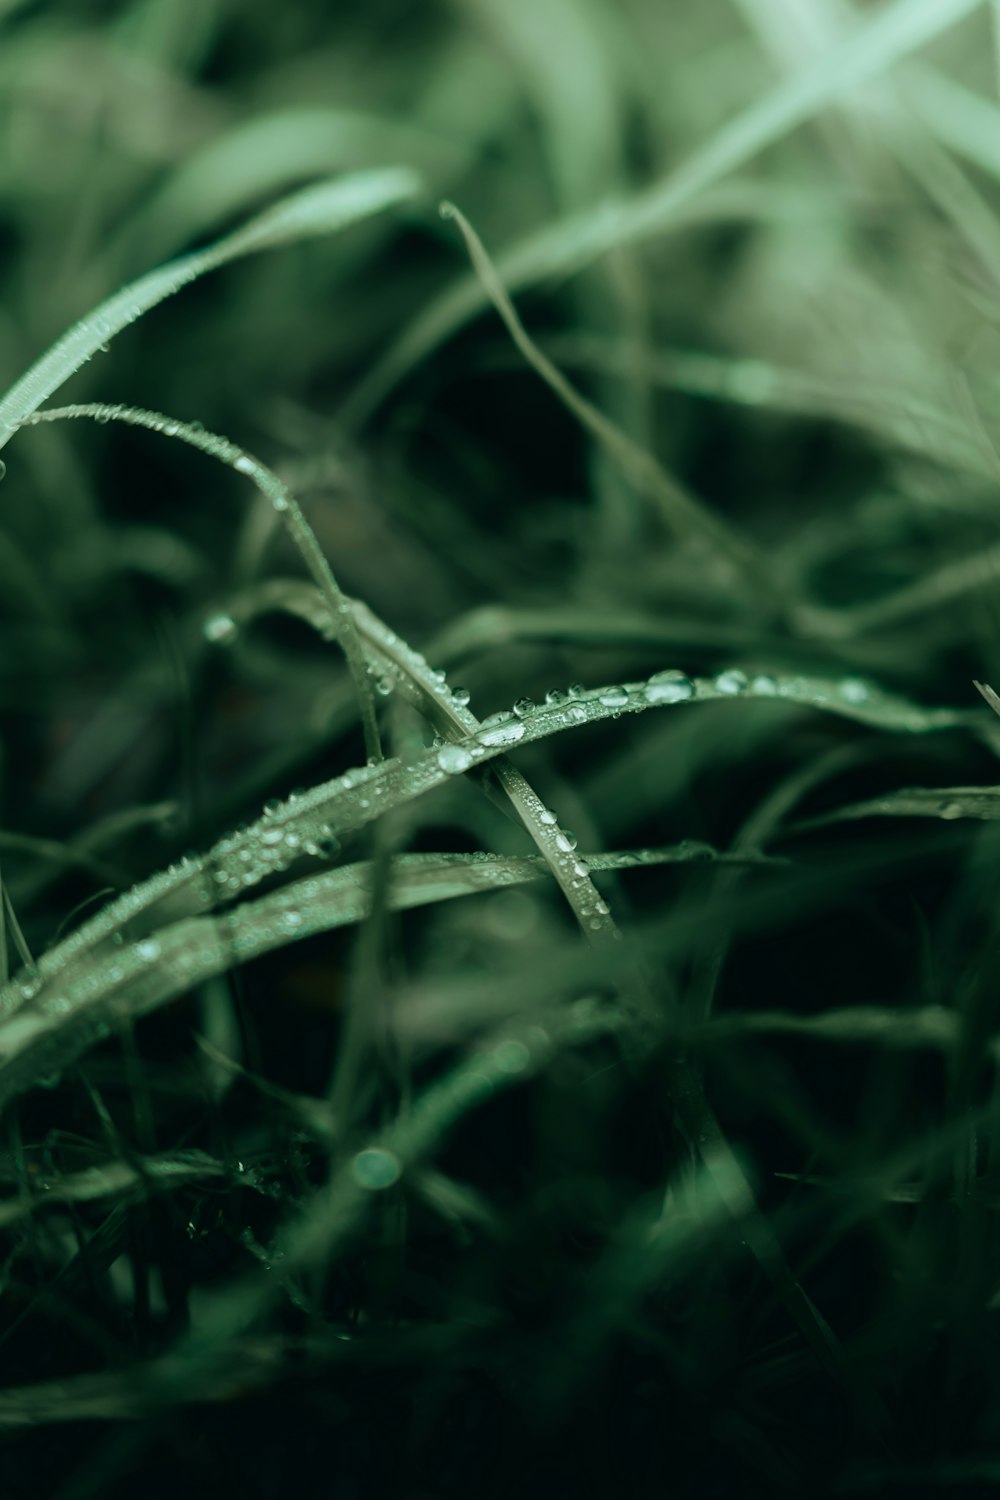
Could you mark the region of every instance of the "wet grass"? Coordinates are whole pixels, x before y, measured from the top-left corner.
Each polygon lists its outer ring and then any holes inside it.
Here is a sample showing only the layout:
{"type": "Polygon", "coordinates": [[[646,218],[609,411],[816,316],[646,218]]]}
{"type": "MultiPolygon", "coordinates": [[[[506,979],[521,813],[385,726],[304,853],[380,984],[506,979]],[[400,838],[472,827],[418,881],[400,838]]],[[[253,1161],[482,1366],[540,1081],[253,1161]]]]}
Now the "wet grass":
{"type": "Polygon", "coordinates": [[[1000,1472],[997,1039],[998,657],[997,338],[1000,165],[995,15],[969,0],[652,7],[643,0],[475,0],[431,13],[389,3],[327,14],[171,3],[67,15],[26,3],[0,7],[0,106],[12,146],[0,167],[0,501],[0,1474],[6,1495],[306,1494],[427,1500],[526,1493],[731,1495],[992,1492],[1000,1472]]]}

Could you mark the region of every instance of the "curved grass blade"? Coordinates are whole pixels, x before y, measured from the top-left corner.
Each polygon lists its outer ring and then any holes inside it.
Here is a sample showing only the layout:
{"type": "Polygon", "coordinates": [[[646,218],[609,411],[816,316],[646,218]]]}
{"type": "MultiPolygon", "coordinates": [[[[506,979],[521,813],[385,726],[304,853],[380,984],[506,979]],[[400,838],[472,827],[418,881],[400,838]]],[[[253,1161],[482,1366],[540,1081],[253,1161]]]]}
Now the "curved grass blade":
{"type": "MultiPolygon", "coordinates": [[[[37,972],[0,989],[0,1016],[15,1011],[78,957],[110,939],[125,925],[144,918],[162,901],[166,918],[203,911],[207,905],[246,893],[248,887],[284,870],[308,852],[306,845],[355,831],[471,768],[495,761],[516,746],[529,744],[557,733],[633,713],[712,702],[734,705],[755,699],[777,699],[898,732],[923,733],[968,725],[971,716],[954,709],[925,709],[851,679],[839,682],[813,678],[778,679],[761,675],[749,679],[733,669],[710,679],[691,679],[678,672],[657,674],[645,681],[593,689],[557,703],[537,707],[523,717],[501,714],[443,748],[432,747],[408,765],[397,759],[349,771],[286,801],[273,813],[217,843],[207,856],[190,856],[120,896],[38,961],[37,972]]],[[[539,844],[563,890],[572,893],[571,906],[580,915],[579,882],[588,874],[569,837],[553,822],[542,822],[546,808],[535,798],[529,810],[539,844]]],[[[410,652],[363,608],[354,604],[360,635],[386,669],[400,675],[398,660],[410,652]]],[[[468,711],[455,704],[449,711],[459,719],[468,711]]],[[[604,914],[596,910],[586,921],[599,920],[604,914]]],[[[596,891],[589,904],[601,901],[596,891]]]]}
{"type": "Polygon", "coordinates": [[[986,589],[995,589],[1000,575],[1000,547],[983,547],[972,555],[944,565],[923,577],[866,603],[835,608],[810,604],[802,608],[800,618],[803,627],[825,641],[835,642],[897,627],[908,620],[945,609],[966,594],[986,589]]]}
{"type": "Polygon", "coordinates": [[[454,175],[466,163],[471,146],[407,119],[405,125],[386,117],[355,110],[304,105],[284,107],[251,115],[186,157],[122,233],[126,246],[147,245],[158,255],[168,253],[260,201],[266,194],[287,191],[295,182],[339,170],[350,171],[390,160],[439,182],[454,175]]]}
{"type": "MultiPolygon", "coordinates": [[[[33,1179],[33,1184],[38,1196],[21,1195],[0,1201],[0,1229],[6,1229],[31,1215],[38,1207],[58,1203],[90,1202],[144,1192],[147,1181],[154,1181],[160,1189],[178,1190],[195,1181],[227,1177],[231,1173],[226,1164],[199,1150],[189,1150],[141,1159],[141,1171],[125,1160],[112,1161],[73,1173],[33,1179]]],[[[244,1173],[240,1185],[257,1186],[253,1173],[244,1173]]]]}
{"type": "Polygon", "coordinates": [[[713,542],[760,581],[771,579],[772,570],[755,547],[695,500],[654,458],[588,400],[582,396],[528,335],[496,269],[471,224],[454,204],[442,203],[440,215],[457,223],[474,267],[485,292],[499,314],[520,353],[573,416],[590,432],[641,494],[656,505],[668,523],[677,533],[694,532],[713,542]]]}
{"type": "MultiPolygon", "coordinates": [[[[970,435],[967,424],[936,403],[917,385],[893,390],[885,383],[833,371],[827,373],[749,358],[728,357],[693,349],[670,348],[642,356],[638,367],[642,377],[659,387],[755,410],[771,410],[795,416],[815,416],[867,430],[892,447],[922,453],[981,477],[995,477],[995,460],[984,454],[982,441],[970,435]]],[[[544,340],[545,352],[568,368],[626,379],[637,357],[620,341],[610,337],[579,332],[544,340]]],[[[509,368],[509,361],[498,356],[482,363],[488,368],[509,368]]]]}
{"type": "MultiPolygon", "coordinates": [[[[865,742],[836,747],[798,767],[770,790],[740,827],[733,842],[734,851],[762,849],[772,840],[796,804],[823,782],[839,774],[863,758],[865,742]]],[[[729,952],[732,932],[723,920],[716,925],[709,942],[693,963],[684,1013],[690,1018],[707,1019],[713,1008],[716,991],[729,952]]],[[[721,870],[713,877],[714,895],[732,898],[739,883],[740,870],[731,868],[721,870]]]]}
{"type": "MultiPolygon", "coordinates": [[[[497,269],[509,291],[523,289],[550,277],[578,272],[616,246],[664,232],[703,192],[805,123],[851,89],[879,75],[978,8],[982,0],[895,0],[837,45],[745,109],[694,152],[680,168],[642,194],[626,202],[610,202],[549,226],[498,256],[497,269]]],[[[348,403],[351,420],[364,419],[412,368],[480,311],[484,304],[483,289],[471,276],[446,291],[404,332],[348,403]]]]}
{"type": "Polygon", "coordinates": [[[0,450],[7,444],[19,426],[84,363],[116,335],[144,313],[201,276],[241,256],[337,230],[416,195],[421,182],[410,169],[394,168],[331,179],[289,196],[215,244],[167,263],[113,294],[72,327],[22,376],[0,401],[0,450]]]}
{"type": "Polygon", "coordinates": [[[347,601],[319,544],[297,501],[277,475],[262,462],[226,438],[151,411],[122,406],[97,403],[47,409],[29,414],[21,425],[32,425],[66,419],[91,418],[101,423],[119,421],[180,440],[221,461],[241,475],[249,478],[283,521],[321,593],[332,628],[340,642],[351,674],[360,710],[368,758],[375,763],[383,758],[372,691],[351,605],[347,601]]]}
{"type": "MultiPolygon", "coordinates": [[[[372,905],[375,865],[364,861],[291,883],[260,899],[237,906],[220,920],[207,916],[177,922],[128,947],[82,954],[59,973],[58,982],[29,998],[0,1025],[0,1105],[44,1073],[66,1066],[116,1019],[143,1014],[233,966],[298,941],[366,920],[372,905]]],[[[396,855],[387,900],[391,909],[401,911],[544,880],[551,874],[541,855],[516,858],[481,854],[396,855]]],[[[766,868],[790,863],[752,851],[731,855],[689,841],[672,847],[623,851],[586,857],[588,869],[598,873],[672,864],[736,863],[766,868]]]]}
{"type": "Polygon", "coordinates": [[[846,821],[884,817],[935,818],[947,821],[969,820],[992,821],[1000,819],[1000,787],[971,787],[925,788],[915,787],[889,792],[883,796],[844,806],[794,825],[790,832],[800,833],[846,821]]]}
{"type": "MultiPolygon", "coordinates": [[[[936,1004],[903,1010],[868,1005],[838,1008],[812,1015],[776,1012],[745,1012],[716,1017],[708,1021],[700,1034],[707,1044],[747,1035],[782,1035],[808,1038],[847,1045],[872,1044],[892,1048],[931,1048],[948,1050],[956,1046],[960,1038],[963,1017],[956,1011],[936,1004]]],[[[999,1036],[990,1044],[994,1055],[1000,1053],[999,1036]]]]}

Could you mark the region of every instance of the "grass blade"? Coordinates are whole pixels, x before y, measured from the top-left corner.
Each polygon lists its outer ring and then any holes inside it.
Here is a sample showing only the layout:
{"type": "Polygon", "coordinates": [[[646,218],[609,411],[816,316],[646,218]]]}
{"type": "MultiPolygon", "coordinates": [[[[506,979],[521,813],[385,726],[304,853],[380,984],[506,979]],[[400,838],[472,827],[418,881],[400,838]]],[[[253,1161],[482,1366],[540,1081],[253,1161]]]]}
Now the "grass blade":
{"type": "Polygon", "coordinates": [[[280,516],[313,577],[328,614],[329,623],[340,642],[351,673],[360,711],[369,761],[376,762],[383,758],[370,681],[351,606],[344,596],[304,514],[286,486],[269,467],[226,438],[147,410],[97,403],[47,409],[28,415],[21,425],[31,425],[67,419],[91,418],[99,422],[119,421],[183,441],[222,462],[242,476],[248,477],[280,516]]]}
{"type": "MultiPolygon", "coordinates": [[[[702,193],[801,126],[852,89],[881,74],[980,7],[981,0],[898,0],[873,16],[851,36],[741,112],[667,178],[631,201],[607,203],[549,227],[497,256],[497,270],[510,292],[549,278],[579,271],[618,245],[660,234],[702,193]]],[[[411,369],[483,308],[485,294],[475,278],[466,278],[434,301],[402,336],[351,399],[348,409],[352,421],[361,421],[411,369]]]]}
{"type": "Polygon", "coordinates": [[[519,352],[559,399],[614,460],[641,495],[655,503],[670,526],[679,533],[694,532],[712,542],[762,582],[766,580],[773,584],[772,570],[758,550],[696,501],[654,458],[577,391],[528,334],[482,242],[465,216],[453,203],[443,203],[440,210],[442,217],[456,221],[484,291],[501,317],[519,352]]]}
{"type": "Polygon", "coordinates": [[[0,400],[0,450],[9,442],[15,431],[72,374],[123,329],[152,308],[204,274],[242,256],[337,230],[412,197],[419,190],[419,180],[411,170],[398,168],[330,180],[293,194],[213,245],[174,260],[149,273],[109,297],[65,333],[0,400]]]}

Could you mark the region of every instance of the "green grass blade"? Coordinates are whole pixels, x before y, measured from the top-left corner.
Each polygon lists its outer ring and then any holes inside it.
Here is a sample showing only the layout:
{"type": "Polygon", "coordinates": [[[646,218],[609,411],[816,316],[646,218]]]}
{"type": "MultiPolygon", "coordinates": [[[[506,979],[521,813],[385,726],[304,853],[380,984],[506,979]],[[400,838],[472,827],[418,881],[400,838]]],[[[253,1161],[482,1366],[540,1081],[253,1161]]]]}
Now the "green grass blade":
{"type": "MultiPolygon", "coordinates": [[[[65,965],[113,935],[121,926],[166,901],[174,913],[203,911],[208,885],[214,881],[211,899],[220,900],[246,892],[247,884],[288,868],[302,853],[304,842],[353,832],[468,769],[495,761],[508,751],[581,726],[652,709],[688,709],[698,703],[720,703],[733,708],[749,700],[780,700],[901,733],[926,733],[976,724],[979,717],[951,709],[925,709],[852,679],[778,678],[724,672],[709,680],[670,675],[670,692],[681,682],[685,696],[665,702],[660,673],[649,680],[593,689],[557,704],[536,708],[522,718],[511,714],[454,740],[449,749],[467,753],[467,764],[432,748],[408,765],[394,758],[379,765],[351,770],[288,801],[243,832],[227,836],[205,857],[189,857],[119,897],[38,962],[38,978],[27,982],[33,996],[39,983],[53,979],[65,965]]],[[[529,813],[560,886],[577,892],[587,870],[555,821],[542,823],[543,805],[538,802],[529,813]]],[[[0,1015],[19,1008],[24,998],[17,984],[0,988],[0,1015]]],[[[370,642],[377,635],[370,614],[354,605],[362,635],[370,642]]],[[[456,719],[467,711],[453,706],[456,719]]],[[[425,661],[421,670],[433,678],[425,661]]],[[[587,923],[604,915],[597,911],[587,923]]]]}
{"type": "Polygon", "coordinates": [[[281,518],[312,575],[324,603],[331,627],[342,647],[352,677],[359,706],[369,761],[376,762],[383,759],[372,690],[352,608],[346,599],[297,501],[274,471],[228,439],[156,413],[135,408],[97,403],[47,409],[30,414],[21,425],[31,425],[67,419],[90,418],[99,422],[119,421],[180,440],[221,461],[243,477],[248,477],[281,518]]]}
{"type": "Polygon", "coordinates": [[[642,496],[656,505],[667,522],[678,534],[696,533],[717,546],[762,582],[774,583],[770,566],[756,548],[705,508],[662,468],[658,461],[577,391],[528,334],[481,240],[463,213],[452,203],[443,203],[440,215],[457,223],[476,272],[486,294],[501,317],[518,350],[555,395],[610,456],[642,496]]]}
{"type": "Polygon", "coordinates": [[[170,262],[145,275],[105,300],[66,332],[0,400],[0,450],[8,443],[16,430],[72,374],[123,329],[153,307],[203,275],[241,256],[342,229],[362,218],[405,201],[419,191],[419,179],[408,169],[397,168],[359,174],[324,182],[292,195],[213,245],[170,262]]]}
{"type": "Polygon", "coordinates": [[[1000,819],[1000,787],[982,787],[906,788],[888,792],[882,796],[851,804],[797,824],[794,831],[801,832],[842,822],[881,817],[934,818],[950,822],[962,820],[994,821],[1000,819]]]}
{"type": "Polygon", "coordinates": [[[374,114],[348,109],[290,106],[251,116],[183,160],[123,234],[128,244],[149,245],[156,254],[168,253],[183,243],[244,211],[268,193],[285,192],[297,181],[337,171],[356,171],[364,165],[392,161],[437,181],[445,180],[460,168],[466,155],[466,145],[410,122],[404,124],[374,114]]]}
{"type": "MultiPolygon", "coordinates": [[[[667,178],[628,202],[610,203],[550,226],[498,255],[496,268],[510,292],[558,275],[579,271],[616,246],[664,233],[698,196],[781,140],[857,86],[880,75],[979,8],[982,0],[897,0],[857,28],[855,33],[736,116],[667,178]]],[[[426,355],[483,308],[485,294],[474,278],[467,278],[447,291],[423,312],[373,371],[348,406],[352,420],[360,420],[426,355]]]]}

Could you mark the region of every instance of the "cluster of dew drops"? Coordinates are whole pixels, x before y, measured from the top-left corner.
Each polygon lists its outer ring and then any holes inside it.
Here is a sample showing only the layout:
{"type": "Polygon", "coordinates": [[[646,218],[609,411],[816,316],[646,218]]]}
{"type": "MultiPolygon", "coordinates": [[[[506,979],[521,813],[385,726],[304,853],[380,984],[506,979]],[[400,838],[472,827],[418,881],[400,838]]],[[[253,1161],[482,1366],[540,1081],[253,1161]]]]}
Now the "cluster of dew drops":
{"type": "Polygon", "coordinates": [[[246,841],[246,828],[237,829],[217,844],[214,851],[215,865],[212,875],[221,895],[234,895],[257,884],[269,875],[280,872],[293,860],[301,856],[332,859],[341,846],[327,823],[304,832],[297,827],[278,822],[278,814],[288,809],[292,810],[301,793],[293,792],[286,805],[275,799],[265,804],[263,819],[252,842],[246,841]]]}
{"type": "MultiPolygon", "coordinates": [[[[588,689],[578,684],[548,692],[542,704],[523,697],[510,710],[494,713],[479,723],[462,744],[435,738],[436,764],[447,775],[458,776],[470,770],[488,752],[515,746],[527,736],[528,725],[553,718],[566,726],[605,716],[592,710],[612,710],[612,717],[648,706],[680,704],[699,698],[747,696],[797,698],[805,685],[798,679],[779,680],[767,674],[749,676],[739,668],[726,668],[702,685],[678,669],[658,671],[641,683],[588,689]]],[[[300,854],[331,858],[340,845],[327,824],[305,833],[277,819],[278,812],[294,810],[295,793],[287,810],[278,802],[267,803],[264,819],[251,843],[245,839],[246,829],[239,829],[215,847],[218,895],[233,895],[284,868],[300,854]]],[[[574,885],[585,886],[589,871],[576,854],[575,835],[559,827],[554,813],[542,808],[538,820],[551,839],[555,853],[568,863],[567,873],[574,885]]],[[[206,640],[218,646],[230,646],[239,629],[229,615],[212,615],[203,627],[206,640]]],[[[835,690],[842,702],[857,707],[867,702],[871,691],[861,678],[845,678],[835,690]]],[[[448,695],[456,707],[467,708],[471,696],[467,689],[455,687],[448,695]]],[[[379,676],[375,686],[382,696],[392,692],[392,678],[379,676]]],[[[593,913],[593,927],[600,927],[608,909],[601,904],[593,913]]],[[[445,672],[430,673],[437,687],[446,687],[445,672]]]]}
{"type": "MultiPolygon", "coordinates": [[[[586,722],[591,716],[583,700],[614,710],[613,717],[630,708],[684,703],[698,697],[698,687],[694,680],[679,670],[669,669],[655,673],[638,686],[616,685],[591,691],[575,684],[565,692],[551,690],[540,705],[525,697],[515,703],[512,710],[495,713],[480,723],[471,748],[458,744],[441,744],[438,753],[438,765],[449,774],[459,774],[469,769],[482,749],[513,746],[526,736],[526,720],[557,713],[568,722],[586,722]]],[[[782,682],[766,673],[750,677],[740,669],[732,668],[719,672],[711,682],[709,696],[797,697],[803,685],[797,678],[782,682]]],[[[869,700],[869,686],[859,678],[845,678],[836,690],[843,702],[859,707],[869,700]]],[[[469,702],[469,691],[455,688],[451,697],[463,707],[469,702]]]]}
{"type": "MultiPolygon", "coordinates": [[[[496,713],[479,723],[466,744],[435,741],[437,764],[448,776],[465,773],[488,751],[515,745],[527,736],[526,721],[559,714],[567,724],[585,722],[594,716],[586,704],[612,710],[611,718],[646,705],[681,704],[699,698],[749,696],[800,698],[805,687],[800,679],[779,680],[763,673],[749,678],[740,668],[728,668],[703,685],[678,670],[660,670],[638,685],[618,685],[589,690],[576,683],[564,692],[551,690],[541,705],[522,697],[510,711],[496,713]]],[[[216,846],[208,862],[217,898],[233,897],[306,855],[329,861],[339,852],[340,843],[326,822],[304,830],[279,815],[293,811],[302,792],[293,792],[286,803],[268,801],[249,841],[246,826],[235,830],[216,846]]],[[[572,886],[585,898],[590,872],[577,850],[576,835],[560,827],[555,813],[541,806],[537,817],[572,886]]],[[[844,678],[833,690],[840,701],[854,708],[868,703],[872,691],[861,678],[844,678]]],[[[204,628],[206,637],[215,644],[228,645],[239,629],[229,616],[212,616],[204,628]]],[[[159,955],[159,944],[150,937],[134,947],[133,956],[141,964],[151,964],[159,955]]],[[[607,905],[599,898],[586,911],[591,929],[602,928],[610,914],[607,905]]],[[[40,977],[29,971],[21,976],[20,999],[32,998],[40,986],[40,977]]],[[[196,873],[198,860],[188,856],[166,874],[175,877],[196,873]]],[[[450,692],[452,702],[464,709],[471,699],[467,690],[457,687],[450,692]]],[[[280,920],[285,927],[302,920],[297,914],[287,911],[280,920]]],[[[962,810],[956,803],[941,813],[945,817],[959,816],[962,810]]],[[[358,776],[349,772],[342,780],[345,787],[354,784],[358,776]]],[[[432,674],[438,686],[446,683],[444,672],[432,674]]],[[[204,887],[201,898],[210,905],[214,896],[204,887]]],[[[809,697],[824,697],[813,685],[809,697]]],[[[67,1001],[58,999],[52,1005],[64,1007],[67,1001]]]]}

